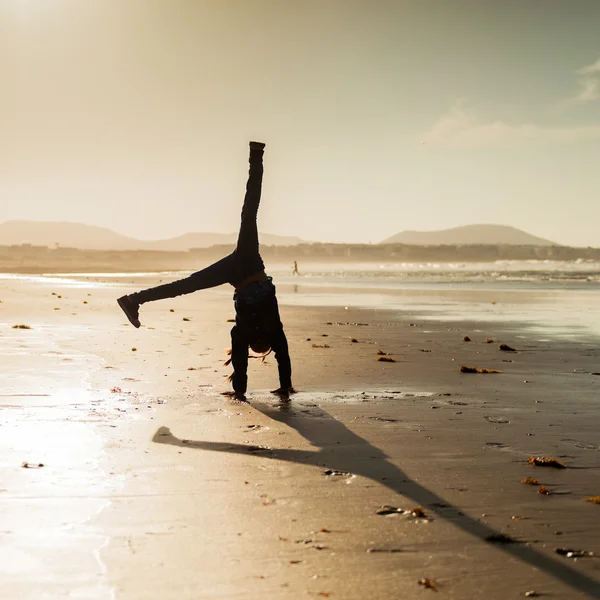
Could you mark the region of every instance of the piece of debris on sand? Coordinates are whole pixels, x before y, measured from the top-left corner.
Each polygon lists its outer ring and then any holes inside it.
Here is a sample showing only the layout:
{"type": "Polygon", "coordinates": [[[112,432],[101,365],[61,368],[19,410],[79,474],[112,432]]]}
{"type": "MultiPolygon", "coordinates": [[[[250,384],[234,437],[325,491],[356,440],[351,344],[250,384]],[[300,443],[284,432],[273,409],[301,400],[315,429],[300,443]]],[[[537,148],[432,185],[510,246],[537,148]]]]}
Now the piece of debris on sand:
{"type": "Polygon", "coordinates": [[[359,343],[357,339],[355,338],[351,338],[351,343],[359,343]]]}
{"type": "Polygon", "coordinates": [[[499,345],[499,349],[502,351],[512,352],[516,352],[517,350],[514,348],[504,343],[503,343],[499,345]]]}
{"type": "Polygon", "coordinates": [[[529,485],[541,485],[541,484],[537,479],[530,477],[525,477],[521,482],[521,483],[529,485]]]}
{"type": "Polygon", "coordinates": [[[560,555],[565,556],[568,558],[576,558],[591,557],[595,556],[594,552],[589,551],[585,550],[574,549],[564,548],[555,548],[555,552],[560,555]]]}
{"type": "Polygon", "coordinates": [[[377,351],[377,355],[384,356],[390,355],[389,354],[389,353],[382,351],[384,350],[378,349],[377,351]]]}
{"type": "Polygon", "coordinates": [[[491,374],[503,373],[501,371],[493,369],[473,367],[461,365],[458,372],[465,373],[491,374]]]}
{"type": "Polygon", "coordinates": [[[528,460],[528,463],[536,466],[557,468],[562,469],[566,468],[566,465],[554,458],[550,457],[535,457],[531,456],[528,460]]]}
{"type": "Polygon", "coordinates": [[[437,592],[438,583],[435,579],[423,578],[418,581],[418,584],[422,586],[427,589],[430,589],[437,592]]]}
{"type": "Polygon", "coordinates": [[[312,346],[314,348],[329,348],[331,347],[327,344],[321,344],[313,343],[312,346]]]}
{"type": "Polygon", "coordinates": [[[487,338],[484,339],[484,343],[493,343],[496,341],[492,338],[485,337],[487,338]]]}
{"type": "Polygon", "coordinates": [[[552,495],[552,491],[550,489],[543,485],[540,485],[539,490],[538,488],[538,493],[542,495],[552,495]]]}
{"type": "Polygon", "coordinates": [[[391,356],[378,356],[377,361],[382,362],[390,362],[394,363],[397,362],[395,358],[391,356]]]}
{"type": "Polygon", "coordinates": [[[590,496],[592,497],[587,497],[583,499],[583,501],[592,503],[600,505],[600,496],[590,496]]]}
{"type": "Polygon", "coordinates": [[[472,341],[470,337],[468,335],[464,335],[462,338],[462,341],[466,342],[470,342],[472,341]]]}
{"type": "Polygon", "coordinates": [[[389,515],[393,515],[404,514],[406,511],[400,508],[389,505],[382,505],[376,512],[377,515],[382,515],[386,516],[389,515]]]}
{"type": "Polygon", "coordinates": [[[41,463],[37,463],[23,462],[21,466],[22,466],[22,468],[34,469],[39,468],[43,468],[45,464],[41,463]]]}
{"type": "Polygon", "coordinates": [[[28,330],[32,327],[26,324],[16,324],[12,326],[13,329],[17,329],[28,330]]]}
{"type": "Polygon", "coordinates": [[[409,512],[410,516],[416,519],[432,520],[425,512],[423,508],[419,506],[417,506],[412,508],[409,512]]]}

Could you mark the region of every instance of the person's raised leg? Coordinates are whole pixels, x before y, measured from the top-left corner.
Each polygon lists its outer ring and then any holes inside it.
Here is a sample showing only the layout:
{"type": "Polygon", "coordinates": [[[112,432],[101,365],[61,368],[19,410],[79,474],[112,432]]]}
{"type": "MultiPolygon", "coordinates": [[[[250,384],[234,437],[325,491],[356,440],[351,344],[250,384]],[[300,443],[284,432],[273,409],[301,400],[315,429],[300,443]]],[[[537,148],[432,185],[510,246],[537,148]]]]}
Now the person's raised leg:
{"type": "Polygon", "coordinates": [[[260,142],[250,142],[249,165],[249,173],[241,216],[241,223],[235,252],[238,257],[247,260],[253,256],[258,255],[259,246],[257,224],[257,215],[261,197],[263,172],[263,156],[265,144],[260,142]]]}

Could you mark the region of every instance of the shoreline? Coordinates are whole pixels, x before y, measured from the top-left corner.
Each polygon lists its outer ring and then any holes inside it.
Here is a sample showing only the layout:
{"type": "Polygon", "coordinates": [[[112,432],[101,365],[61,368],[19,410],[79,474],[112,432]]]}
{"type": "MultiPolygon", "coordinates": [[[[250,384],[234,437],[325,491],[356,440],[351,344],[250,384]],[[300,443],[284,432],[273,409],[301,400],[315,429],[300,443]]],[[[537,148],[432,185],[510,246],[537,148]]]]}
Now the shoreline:
{"type": "Polygon", "coordinates": [[[529,590],[572,598],[597,598],[600,578],[596,558],[574,560],[555,554],[554,547],[582,548],[599,553],[598,507],[580,500],[600,493],[598,431],[598,351],[594,343],[556,340],[543,341],[510,324],[489,324],[478,334],[472,324],[411,320],[395,311],[284,306],[281,311],[291,345],[295,384],[301,392],[285,407],[266,392],[276,382],[275,365],[251,365],[249,404],[240,404],[223,399],[223,360],[232,308],[220,295],[195,295],[144,307],[141,331],[125,325],[114,303],[115,288],[84,289],[54,287],[50,290],[12,281],[3,295],[4,332],[3,429],[13,441],[1,457],[6,482],[0,495],[8,561],[21,566],[5,572],[2,584],[8,597],[38,598],[41,590],[84,590],[90,598],[313,597],[373,598],[421,597],[420,578],[436,579],[446,598],[515,598],[529,590]],[[419,504],[433,520],[375,514],[384,503],[408,510],[419,504]],[[535,468],[526,463],[529,455],[554,455],[571,468],[558,471],[535,468]],[[460,363],[505,371],[496,375],[459,374],[460,363]],[[556,493],[547,497],[519,481],[534,476],[556,493]],[[40,541],[52,531],[66,552],[55,556],[40,541]],[[100,445],[73,460],[88,431],[100,445]],[[500,532],[524,542],[502,545],[482,539],[500,532]],[[56,559],[76,553],[81,559],[61,570],[56,559]],[[377,349],[393,354],[397,363],[377,363],[377,349]],[[21,469],[21,460],[40,460],[44,469],[21,469]],[[22,456],[32,435],[37,435],[34,454],[22,456]],[[518,354],[500,352],[500,341],[517,347],[518,354]],[[12,322],[29,323],[33,330],[11,330],[12,322]],[[63,459],[50,451],[60,439],[63,459]],[[39,523],[37,534],[27,523],[39,523]]]}

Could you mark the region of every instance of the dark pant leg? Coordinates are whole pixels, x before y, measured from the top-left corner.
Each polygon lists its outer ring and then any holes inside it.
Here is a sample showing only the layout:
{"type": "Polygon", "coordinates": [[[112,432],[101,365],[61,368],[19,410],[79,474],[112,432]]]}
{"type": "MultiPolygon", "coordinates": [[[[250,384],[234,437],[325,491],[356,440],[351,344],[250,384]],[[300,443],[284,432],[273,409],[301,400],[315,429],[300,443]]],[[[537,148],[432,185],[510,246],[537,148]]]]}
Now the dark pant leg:
{"type": "Polygon", "coordinates": [[[251,150],[249,161],[249,177],[247,183],[245,196],[241,214],[241,221],[237,244],[234,254],[241,277],[246,277],[265,268],[259,254],[259,245],[257,225],[257,215],[261,196],[263,172],[262,150],[251,150]]]}
{"type": "Polygon", "coordinates": [[[147,302],[176,297],[184,294],[188,294],[203,289],[207,289],[231,282],[233,261],[233,254],[228,256],[204,269],[193,274],[186,278],[152,288],[141,291],[131,295],[132,300],[142,304],[147,302]]]}

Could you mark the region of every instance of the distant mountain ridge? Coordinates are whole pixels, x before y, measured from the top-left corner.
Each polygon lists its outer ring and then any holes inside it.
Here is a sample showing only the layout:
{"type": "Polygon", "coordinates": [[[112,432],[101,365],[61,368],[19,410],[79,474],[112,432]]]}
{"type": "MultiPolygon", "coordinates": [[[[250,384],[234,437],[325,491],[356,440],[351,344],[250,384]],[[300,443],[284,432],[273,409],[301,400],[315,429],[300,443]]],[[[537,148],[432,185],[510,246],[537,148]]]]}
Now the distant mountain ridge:
{"type": "MultiPolygon", "coordinates": [[[[57,245],[85,250],[143,250],[166,251],[186,251],[193,248],[205,248],[215,245],[231,245],[236,243],[237,233],[224,234],[201,232],[188,233],[169,239],[146,241],[123,235],[106,228],[78,223],[22,221],[13,220],[0,223],[0,246],[29,244],[53,248],[57,245]]],[[[534,236],[509,225],[471,225],[436,231],[403,231],[380,242],[380,244],[401,244],[422,246],[449,245],[474,245],[478,244],[499,245],[515,245],[560,246],[554,242],[534,236]]],[[[261,233],[260,238],[262,246],[292,246],[309,243],[301,238],[261,233]]]]}
{"type": "Polygon", "coordinates": [[[433,245],[477,245],[481,244],[500,245],[524,245],[547,246],[560,246],[554,242],[534,236],[514,227],[502,225],[488,224],[476,224],[435,231],[403,231],[383,240],[380,244],[433,245]]]}
{"type": "MultiPolygon", "coordinates": [[[[5,221],[0,224],[0,245],[13,245],[28,244],[51,247],[59,246],[90,250],[145,250],[168,251],[184,251],[194,248],[201,248],[224,244],[236,244],[237,233],[224,234],[196,232],[162,240],[145,241],[123,235],[106,228],[79,223],[22,221],[5,221]]],[[[306,242],[300,238],[261,233],[260,240],[263,245],[291,246],[306,242]]]]}

